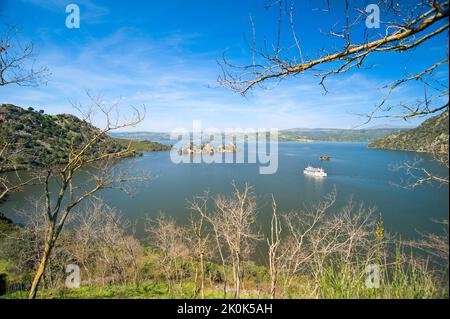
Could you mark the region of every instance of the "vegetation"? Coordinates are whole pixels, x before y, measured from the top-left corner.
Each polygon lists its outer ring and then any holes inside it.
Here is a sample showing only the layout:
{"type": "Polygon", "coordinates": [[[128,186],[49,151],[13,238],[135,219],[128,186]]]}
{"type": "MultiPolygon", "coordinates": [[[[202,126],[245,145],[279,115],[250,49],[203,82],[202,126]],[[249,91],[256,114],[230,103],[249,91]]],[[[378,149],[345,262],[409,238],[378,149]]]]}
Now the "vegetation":
{"type": "MultiPolygon", "coordinates": [[[[45,114],[41,111],[36,111],[32,108],[25,109],[9,104],[0,104],[0,147],[8,146],[5,153],[0,158],[0,172],[15,169],[24,169],[40,167],[46,167],[66,163],[69,157],[70,152],[70,148],[78,148],[83,145],[93,136],[100,131],[86,121],[81,120],[75,116],[66,114],[56,115],[49,115],[45,114]]],[[[90,150],[92,156],[105,152],[116,152],[123,151],[127,148],[122,144],[107,136],[102,136],[101,140],[90,150]]],[[[135,152],[128,154],[132,156],[138,154],[135,152]]]]}
{"type": "MultiPolygon", "coordinates": [[[[321,141],[338,142],[370,142],[376,139],[402,130],[399,128],[383,128],[361,129],[307,129],[296,128],[292,129],[282,130],[279,133],[279,142],[288,141],[313,142],[321,141]]],[[[120,133],[115,132],[112,136],[117,138],[139,140],[160,140],[169,141],[171,136],[167,133],[144,132],[120,133]]],[[[245,137],[238,134],[239,138],[243,139],[245,137]]]]}
{"type": "Polygon", "coordinates": [[[13,223],[13,221],[8,218],[2,213],[0,211],[0,239],[2,235],[3,236],[4,236],[16,230],[17,230],[17,226],[13,223]]]}
{"type": "MultiPolygon", "coordinates": [[[[146,227],[150,240],[146,246],[135,238],[132,225],[117,212],[100,201],[96,193],[101,189],[115,187],[126,190],[121,184],[134,180],[114,170],[114,159],[135,154],[136,150],[109,137],[108,133],[112,130],[139,123],[141,116],[130,123],[121,124],[110,118],[110,111],[98,99],[93,102],[106,117],[106,127],[101,130],[95,128],[87,116],[83,121],[71,115],[50,115],[3,104],[0,109],[0,171],[22,168],[46,167],[45,174],[39,177],[45,185],[44,202],[36,202],[34,211],[24,212],[29,221],[21,228],[0,214],[0,280],[7,276],[9,297],[188,297],[351,298],[448,298],[448,235],[427,235],[418,243],[402,243],[384,233],[382,221],[374,218],[373,211],[351,202],[341,210],[334,210],[335,195],[331,194],[321,202],[300,211],[280,214],[274,199],[270,234],[262,234],[256,222],[258,210],[252,190],[247,184],[242,191],[235,186],[232,197],[220,196],[211,199],[207,194],[193,199],[190,206],[192,216],[190,225],[182,226],[163,216],[148,222],[146,227]],[[69,290],[64,287],[65,265],[75,262],[81,269],[83,288],[69,290]],[[251,261],[256,244],[265,240],[269,251],[262,266],[251,261]],[[367,286],[367,268],[371,264],[379,267],[379,289],[367,286]],[[77,185],[74,180],[81,170],[90,167],[93,179],[86,185],[77,185]],[[57,193],[50,192],[50,183],[57,185],[57,193]],[[75,227],[68,229],[64,225],[72,221],[75,227]],[[80,207],[89,200],[89,207],[80,207]]],[[[306,74],[310,71],[321,78],[320,85],[329,76],[364,66],[368,56],[385,52],[414,52],[414,48],[448,31],[448,1],[419,2],[405,9],[394,1],[380,4],[386,12],[394,10],[392,21],[386,21],[386,29],[364,34],[361,43],[351,32],[362,16],[363,8],[356,8],[357,15],[350,14],[347,1],[347,19],[344,25],[338,23],[330,35],[343,42],[341,47],[330,41],[334,48],[330,51],[322,48],[312,55],[303,55],[292,24],[294,46],[280,43],[280,31],[277,45],[263,45],[275,52],[263,52],[252,46],[252,65],[234,66],[226,61],[220,83],[242,94],[268,81],[306,74]],[[293,48],[299,55],[286,53],[284,48],[293,48]]],[[[432,72],[449,64],[447,57],[427,66],[417,65],[422,71],[391,83],[386,99],[399,86],[419,80],[427,87],[425,96],[412,105],[399,105],[405,111],[396,117],[406,118],[448,111],[448,103],[441,98],[448,95],[448,86],[433,90],[432,72]]],[[[11,84],[36,85],[45,79],[45,69],[31,70],[22,64],[32,56],[32,46],[11,46],[13,36],[6,35],[0,47],[0,87],[11,84]]],[[[32,180],[12,184],[1,177],[0,200],[9,191],[16,190],[32,180]]],[[[369,121],[378,111],[396,109],[385,105],[386,98],[368,115],[369,121]]],[[[283,1],[274,1],[280,7],[280,30],[284,11],[293,22],[293,10],[283,10],[283,1]]],[[[440,145],[440,141],[430,140],[434,152],[449,154],[440,145]]],[[[309,140],[298,133],[288,132],[285,139],[309,140]]],[[[422,138],[427,146],[428,131],[422,138]]]]}
{"type": "Polygon", "coordinates": [[[449,165],[449,130],[448,109],[446,111],[427,120],[417,128],[407,131],[393,134],[375,141],[368,147],[395,150],[403,150],[429,153],[435,162],[439,163],[443,168],[447,168],[447,174],[433,170],[427,167],[424,167],[421,160],[417,160],[411,161],[398,165],[398,169],[404,170],[407,177],[406,187],[411,188],[415,188],[425,184],[429,184],[448,185],[449,181],[448,171],[449,165]]]}
{"type": "Polygon", "coordinates": [[[312,142],[322,141],[333,142],[370,142],[383,136],[391,134],[394,132],[401,131],[401,129],[385,128],[376,128],[372,129],[292,129],[279,131],[279,141],[289,141],[312,142]]]}
{"type": "MultiPolygon", "coordinates": [[[[166,283],[156,283],[150,282],[141,284],[137,286],[128,285],[109,285],[85,286],[75,289],[69,289],[65,288],[57,289],[42,289],[37,298],[40,299],[124,299],[158,299],[181,298],[185,299],[196,298],[200,297],[194,294],[195,286],[191,283],[185,283],[176,296],[171,296],[167,293],[168,289],[166,283]]],[[[217,299],[223,297],[220,291],[209,288],[205,292],[205,299],[217,299]]],[[[2,297],[5,299],[21,299],[26,298],[26,294],[22,291],[17,291],[2,297]]],[[[252,298],[252,299],[265,297],[260,295],[245,294],[241,296],[243,299],[252,298]]],[[[226,297],[232,298],[232,293],[226,297]]]]}
{"type": "Polygon", "coordinates": [[[114,138],[114,141],[121,145],[125,147],[131,147],[129,148],[135,151],[145,151],[149,152],[154,151],[166,151],[171,150],[172,146],[163,144],[156,142],[144,140],[133,140],[118,138],[114,138]]]}
{"type": "Polygon", "coordinates": [[[401,150],[421,152],[438,153],[448,153],[449,145],[448,136],[449,138],[449,115],[448,110],[441,114],[428,119],[418,127],[410,130],[395,133],[376,140],[369,145],[368,147],[395,150],[401,150]]]}
{"type": "Polygon", "coordinates": [[[170,134],[168,133],[156,132],[112,132],[111,136],[116,138],[136,140],[140,141],[144,140],[151,141],[157,141],[162,140],[166,141],[170,140],[170,134]]]}
{"type": "MultiPolygon", "coordinates": [[[[0,154],[3,170],[17,169],[16,163],[20,162],[25,167],[42,166],[45,170],[37,171],[31,179],[24,180],[18,175],[18,181],[0,175],[0,200],[5,198],[12,191],[18,191],[23,186],[33,182],[45,184],[44,192],[45,202],[41,204],[43,214],[34,216],[32,220],[35,232],[25,234],[22,242],[31,243],[32,253],[23,247],[8,243],[20,254],[28,253],[24,262],[35,265],[29,290],[29,298],[35,298],[39,287],[45,273],[58,251],[57,244],[61,238],[66,223],[75,209],[86,200],[94,197],[102,189],[115,187],[127,192],[128,188],[125,184],[145,178],[141,177],[130,177],[127,173],[114,169],[115,160],[125,157],[134,156],[139,153],[129,147],[121,145],[107,135],[111,131],[137,125],[143,118],[139,110],[135,109],[133,120],[123,122],[117,113],[113,113],[117,105],[104,105],[101,96],[93,96],[87,91],[91,103],[88,107],[76,106],[85,119],[81,120],[71,115],[48,116],[41,112],[35,112],[31,107],[27,111],[12,105],[2,105],[0,116],[2,133],[0,143],[0,154]],[[86,169],[90,169],[90,180],[83,186],[74,185],[74,179],[86,169]],[[92,125],[94,111],[98,111],[103,115],[104,128],[98,129],[92,125]],[[53,192],[50,185],[57,185],[57,191],[53,192]],[[39,256],[39,259],[29,259],[32,255],[39,256]],[[23,160],[19,161],[17,156],[26,156],[23,160]]],[[[29,277],[30,272],[20,274],[29,277]]]]}
{"type": "MultiPolygon", "coordinates": [[[[41,282],[36,298],[448,298],[448,234],[426,236],[418,243],[404,243],[394,239],[384,232],[382,220],[375,217],[373,210],[349,201],[341,210],[334,209],[335,195],[331,194],[317,204],[295,212],[279,213],[274,199],[270,233],[262,234],[255,218],[258,210],[251,187],[246,186],[241,190],[235,186],[232,196],[217,196],[212,198],[206,193],[190,201],[191,222],[186,225],[179,225],[163,215],[146,221],[148,240],[138,241],[134,235],[134,225],[122,217],[119,212],[98,200],[93,200],[74,216],[72,229],[64,229],[53,251],[41,282]],[[76,263],[81,268],[81,288],[65,288],[65,266],[70,263],[76,263]],[[267,256],[259,263],[252,262],[257,242],[267,242],[267,256]],[[369,265],[377,265],[379,270],[379,288],[368,285],[369,265]]],[[[0,237],[0,272],[7,274],[7,294],[2,298],[24,298],[40,260],[45,239],[46,220],[42,205],[36,202],[34,211],[27,213],[29,220],[24,227],[14,226],[7,236],[0,237]]]]}
{"type": "MultiPolygon", "coordinates": [[[[8,146],[3,155],[0,151],[0,172],[9,170],[47,167],[67,162],[70,148],[78,148],[87,142],[90,138],[100,131],[86,121],[80,119],[72,115],[65,114],[57,115],[48,115],[41,111],[36,111],[31,108],[25,109],[9,104],[0,104],[0,147],[8,146]]],[[[136,156],[141,151],[157,151],[170,150],[171,146],[149,141],[137,141],[103,136],[100,141],[90,151],[94,156],[103,152],[114,152],[125,151],[129,146],[132,151],[127,156],[136,156]]]]}

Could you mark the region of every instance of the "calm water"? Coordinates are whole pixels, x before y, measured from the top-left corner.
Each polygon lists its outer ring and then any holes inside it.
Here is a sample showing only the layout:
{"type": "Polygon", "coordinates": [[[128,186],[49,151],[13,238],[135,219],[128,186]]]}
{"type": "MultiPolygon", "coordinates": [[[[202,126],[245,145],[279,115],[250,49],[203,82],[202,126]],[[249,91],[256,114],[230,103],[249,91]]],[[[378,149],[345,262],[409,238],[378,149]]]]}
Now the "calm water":
{"type": "MultiPolygon", "coordinates": [[[[393,185],[401,182],[404,177],[400,172],[392,170],[392,166],[418,157],[422,158],[429,167],[440,169],[442,174],[446,174],[446,170],[431,163],[428,156],[408,152],[386,151],[368,149],[366,143],[279,143],[279,171],[273,175],[259,175],[258,164],[172,164],[168,152],[145,153],[143,157],[124,160],[118,164],[139,174],[143,172],[152,174],[156,179],[139,184],[135,194],[131,197],[115,190],[102,191],[102,197],[111,205],[118,208],[128,218],[138,220],[138,235],[142,235],[142,217],[146,215],[154,216],[162,211],[183,223],[188,219],[187,200],[209,189],[212,194],[230,192],[233,179],[240,185],[247,182],[254,186],[258,199],[260,210],[258,218],[261,225],[268,224],[270,213],[270,194],[274,193],[280,211],[290,211],[319,200],[336,187],[338,198],[337,207],[341,206],[352,196],[358,202],[363,202],[368,206],[375,206],[383,216],[386,230],[409,238],[417,236],[417,231],[432,231],[437,229],[431,219],[448,219],[449,204],[448,195],[448,187],[421,187],[415,190],[409,190],[393,185]],[[304,176],[301,170],[309,164],[324,167],[328,173],[328,178],[320,179],[304,176]],[[330,162],[319,162],[318,157],[324,154],[334,157],[330,162]]],[[[23,192],[14,194],[0,208],[9,216],[16,218],[15,210],[27,208],[27,199],[41,195],[39,186],[31,186],[23,192]]]]}

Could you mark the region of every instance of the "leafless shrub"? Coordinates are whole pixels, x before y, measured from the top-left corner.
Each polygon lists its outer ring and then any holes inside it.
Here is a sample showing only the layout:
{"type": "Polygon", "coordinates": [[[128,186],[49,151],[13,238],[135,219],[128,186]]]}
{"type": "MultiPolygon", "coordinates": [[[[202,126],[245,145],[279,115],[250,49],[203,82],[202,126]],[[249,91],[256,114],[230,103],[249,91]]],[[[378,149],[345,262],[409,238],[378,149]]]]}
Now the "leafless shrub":
{"type": "Polygon", "coordinates": [[[168,285],[169,294],[173,296],[174,290],[174,283],[178,283],[180,288],[182,286],[185,275],[182,267],[182,263],[189,258],[190,254],[189,248],[186,242],[187,234],[187,230],[177,225],[173,219],[161,215],[155,219],[147,219],[146,230],[150,236],[150,243],[152,247],[156,248],[160,254],[158,262],[158,265],[164,274],[168,285]]]}
{"type": "MultiPolygon", "coordinates": [[[[205,292],[205,259],[212,254],[211,253],[209,242],[211,237],[207,229],[207,220],[209,195],[207,191],[203,196],[199,196],[193,199],[189,204],[189,208],[192,212],[190,220],[190,230],[189,234],[193,234],[187,238],[190,239],[190,248],[194,255],[200,261],[200,292],[202,299],[205,297],[204,290],[205,292]]],[[[197,267],[195,267],[195,283],[197,286],[197,267]]]]}
{"type": "MultiPolygon", "coordinates": [[[[239,299],[243,272],[243,261],[248,259],[254,248],[255,242],[262,239],[258,232],[254,230],[257,212],[256,201],[251,188],[247,183],[241,191],[233,182],[233,197],[218,196],[214,201],[215,209],[214,215],[208,218],[210,222],[217,233],[218,238],[223,241],[221,245],[218,240],[220,246],[224,246],[229,255],[231,262],[233,272],[234,292],[234,297],[239,299]]],[[[225,249],[220,248],[221,252],[225,249]]]]}
{"type": "Polygon", "coordinates": [[[318,293],[320,281],[329,267],[342,267],[341,271],[356,276],[362,273],[360,269],[382,257],[384,253],[384,242],[383,235],[376,232],[377,227],[376,220],[373,215],[374,210],[365,208],[362,204],[356,205],[351,199],[343,208],[336,212],[332,210],[336,197],[334,192],[319,203],[306,208],[300,211],[293,211],[283,217],[287,234],[282,242],[278,259],[280,263],[280,271],[284,276],[283,290],[286,295],[294,279],[301,275],[312,276],[315,284],[313,295],[318,293]]]}
{"type": "Polygon", "coordinates": [[[134,228],[132,224],[126,220],[114,209],[108,206],[101,200],[93,200],[89,205],[77,218],[78,225],[74,232],[73,245],[70,250],[75,262],[80,265],[85,272],[87,276],[86,282],[95,282],[99,274],[103,284],[107,283],[138,284],[139,280],[139,275],[141,266],[139,262],[143,249],[140,243],[134,236],[134,228]]]}
{"type": "MultiPolygon", "coordinates": [[[[45,214],[45,201],[41,198],[28,199],[29,204],[27,210],[20,210],[16,212],[18,218],[22,219],[22,226],[17,228],[13,233],[4,234],[6,240],[8,259],[15,261],[13,265],[14,272],[20,275],[21,285],[30,286],[32,278],[28,276],[37,270],[42,256],[43,248],[45,244],[46,232],[48,225],[48,221],[45,214]]],[[[61,283],[64,273],[64,268],[70,258],[68,254],[68,248],[70,245],[70,240],[68,234],[64,234],[61,238],[60,242],[54,247],[54,252],[48,260],[48,266],[44,274],[42,283],[45,288],[57,288],[61,283]]]]}
{"type": "Polygon", "coordinates": [[[425,185],[429,185],[448,186],[449,182],[448,170],[449,168],[449,156],[448,143],[447,146],[443,151],[440,147],[433,147],[430,153],[434,161],[447,170],[447,174],[438,173],[432,168],[425,167],[423,158],[415,157],[414,160],[404,162],[394,166],[393,169],[397,171],[402,171],[406,177],[404,181],[397,185],[409,189],[413,189],[425,185]]]}
{"type": "Polygon", "coordinates": [[[426,253],[426,257],[431,259],[432,263],[438,266],[438,271],[444,264],[446,269],[442,269],[448,274],[449,250],[449,227],[448,220],[444,220],[440,221],[435,221],[435,223],[439,224],[443,227],[441,233],[420,233],[422,238],[416,241],[411,241],[407,243],[415,248],[417,248],[426,253]]]}

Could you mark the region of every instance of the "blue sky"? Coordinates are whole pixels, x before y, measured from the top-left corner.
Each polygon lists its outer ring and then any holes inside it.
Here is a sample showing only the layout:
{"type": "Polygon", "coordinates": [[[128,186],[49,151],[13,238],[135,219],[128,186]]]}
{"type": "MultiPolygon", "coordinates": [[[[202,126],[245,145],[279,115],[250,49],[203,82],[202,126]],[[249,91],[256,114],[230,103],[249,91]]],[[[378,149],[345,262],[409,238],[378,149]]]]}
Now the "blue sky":
{"type": "MultiPolygon", "coordinates": [[[[191,127],[193,120],[202,120],[205,127],[229,128],[238,127],[268,128],[321,127],[352,128],[364,120],[354,114],[368,112],[379,102],[386,92],[380,88],[405,72],[413,72],[418,66],[432,64],[446,52],[446,36],[439,37],[424,48],[419,48],[413,53],[373,57],[374,68],[367,70],[357,70],[332,78],[326,83],[329,93],[325,95],[318,78],[309,75],[269,85],[268,90],[257,90],[245,98],[226,89],[217,87],[217,76],[221,73],[217,63],[225,49],[229,58],[238,63],[249,63],[250,53],[244,42],[243,33],[251,34],[250,14],[255,24],[258,43],[273,42],[277,25],[276,10],[263,8],[266,1],[235,0],[231,1],[167,1],[19,0],[0,0],[1,17],[21,28],[20,41],[33,41],[37,54],[37,63],[48,67],[52,74],[48,85],[35,88],[7,86],[0,93],[0,102],[41,109],[51,114],[76,112],[69,101],[86,102],[85,90],[102,95],[106,103],[119,101],[122,113],[130,112],[129,106],[146,105],[147,113],[145,120],[133,130],[169,131],[177,127],[191,127]],[[81,11],[81,29],[68,29],[65,25],[65,6],[70,3],[78,4],[81,11]]],[[[305,6],[297,9],[296,26],[306,56],[314,57],[318,48],[334,45],[319,29],[344,18],[338,7],[331,15],[312,9],[310,2],[305,2],[305,6]]],[[[422,88],[418,84],[396,91],[390,103],[414,101],[422,88]]],[[[379,119],[368,125],[415,125],[419,120],[409,123],[379,119]]],[[[448,82],[448,71],[441,71],[439,77],[448,82]]],[[[290,34],[284,32],[283,37],[289,40],[290,34]]]]}

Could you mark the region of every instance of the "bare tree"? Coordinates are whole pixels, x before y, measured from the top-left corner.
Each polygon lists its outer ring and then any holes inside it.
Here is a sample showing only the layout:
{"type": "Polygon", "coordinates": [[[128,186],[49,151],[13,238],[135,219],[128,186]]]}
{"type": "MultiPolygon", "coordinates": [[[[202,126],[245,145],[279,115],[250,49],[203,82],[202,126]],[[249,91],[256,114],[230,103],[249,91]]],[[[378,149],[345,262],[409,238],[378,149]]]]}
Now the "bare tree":
{"type": "MultiPolygon", "coordinates": [[[[200,215],[200,220],[206,220],[212,228],[212,233],[220,259],[222,267],[223,281],[223,295],[225,299],[227,296],[227,286],[228,282],[227,269],[227,262],[225,254],[225,249],[221,240],[220,223],[216,215],[208,211],[207,207],[209,199],[209,193],[205,192],[204,196],[199,197],[194,199],[190,204],[190,208],[194,211],[200,215]]],[[[193,227],[196,227],[198,232],[198,223],[193,227]]],[[[203,241],[200,241],[198,243],[202,245],[203,241]]]]}
{"type": "Polygon", "coordinates": [[[75,261],[82,266],[88,277],[88,281],[92,282],[96,279],[93,274],[100,272],[101,274],[102,283],[119,281],[126,284],[130,281],[137,286],[139,279],[139,256],[142,252],[142,247],[139,242],[134,237],[133,225],[122,217],[115,209],[108,206],[100,199],[94,199],[77,217],[78,227],[74,230],[75,234],[71,249],[69,249],[75,261]]]}
{"type": "MultiPolygon", "coordinates": [[[[200,283],[201,281],[200,290],[201,298],[204,299],[205,295],[204,293],[205,289],[205,258],[208,254],[208,245],[210,234],[206,232],[207,213],[209,196],[208,191],[202,196],[196,197],[189,205],[190,210],[192,210],[198,217],[191,216],[190,222],[193,235],[194,235],[192,249],[194,253],[198,258],[200,262],[200,283]]],[[[197,284],[197,280],[195,280],[196,286],[197,284]]]]}
{"type": "Polygon", "coordinates": [[[16,145],[12,145],[12,142],[8,141],[5,141],[0,138],[0,203],[5,200],[9,193],[20,191],[24,187],[28,185],[35,184],[42,182],[42,176],[39,174],[33,173],[28,176],[22,175],[17,172],[15,165],[11,160],[13,153],[21,152],[20,151],[21,148],[16,145]],[[14,171],[14,173],[7,174],[5,173],[9,171],[14,171]]]}
{"type": "Polygon", "coordinates": [[[365,273],[361,269],[372,263],[379,264],[385,242],[383,235],[379,233],[376,221],[373,217],[374,210],[365,208],[363,204],[356,205],[352,199],[341,209],[334,212],[330,210],[335,202],[335,193],[332,193],[319,203],[306,208],[299,212],[292,212],[283,217],[288,231],[288,235],[281,248],[280,259],[282,263],[281,270],[285,276],[284,289],[286,294],[296,276],[303,274],[312,275],[314,288],[312,292],[313,296],[319,296],[320,282],[331,270],[342,276],[347,276],[349,280],[362,280],[365,273]]]}
{"type": "Polygon", "coordinates": [[[93,109],[98,110],[104,117],[105,125],[103,129],[97,130],[93,129],[87,130],[85,141],[78,147],[72,144],[69,151],[68,161],[63,165],[48,169],[45,178],[46,217],[48,222],[44,251],[31,287],[29,297],[35,298],[42,277],[45,271],[51,253],[72,210],[87,199],[94,197],[101,189],[116,188],[128,192],[127,183],[143,180],[143,177],[130,177],[125,173],[116,170],[114,164],[117,159],[132,155],[133,151],[128,148],[112,149],[103,148],[98,146],[108,142],[107,134],[113,130],[136,125],[143,119],[140,111],[136,108],[134,119],[125,122],[115,113],[117,105],[108,106],[99,98],[91,98],[92,104],[87,110],[79,109],[85,116],[85,121],[92,121],[93,109]],[[84,170],[92,177],[85,185],[76,185],[75,178],[84,170]],[[57,185],[57,191],[52,191],[52,185],[57,185]]]}
{"type": "Polygon", "coordinates": [[[272,194],[272,212],[271,227],[270,236],[267,240],[268,247],[269,267],[270,276],[271,278],[270,295],[272,299],[276,297],[276,287],[277,287],[281,261],[280,260],[280,256],[279,249],[282,242],[281,236],[282,230],[281,222],[278,216],[277,211],[277,207],[275,199],[272,194]]]}
{"type": "Polygon", "coordinates": [[[189,248],[186,241],[187,230],[177,225],[173,219],[161,215],[154,219],[147,219],[146,230],[150,235],[151,245],[157,249],[160,254],[159,263],[160,268],[163,272],[168,285],[168,291],[171,296],[174,292],[174,281],[179,283],[180,288],[182,287],[184,276],[182,265],[183,261],[189,257],[189,248]]]}
{"type": "Polygon", "coordinates": [[[213,225],[214,229],[216,229],[219,237],[223,240],[230,255],[233,271],[234,293],[234,298],[239,298],[243,273],[242,265],[244,260],[249,257],[254,247],[254,242],[261,239],[259,234],[253,230],[256,219],[256,202],[250,186],[246,183],[242,191],[233,183],[233,197],[218,196],[215,200],[215,206],[216,210],[213,217],[208,218],[213,225]]]}
{"type": "MultiPolygon", "coordinates": [[[[354,68],[361,68],[368,56],[393,51],[402,52],[410,50],[448,30],[448,1],[417,1],[416,5],[404,4],[399,1],[378,1],[377,5],[387,12],[391,11],[392,21],[381,21],[382,25],[386,32],[376,32],[370,35],[364,27],[362,34],[351,34],[351,31],[364,22],[367,15],[365,4],[351,8],[348,0],[345,1],[345,23],[332,25],[328,35],[342,42],[342,48],[335,47],[331,53],[318,47],[317,52],[322,52],[317,58],[311,59],[306,58],[297,37],[293,20],[295,1],[290,1],[290,6],[283,11],[283,1],[278,0],[270,4],[279,6],[278,28],[276,32],[276,43],[269,48],[266,44],[263,49],[259,49],[254,41],[250,45],[252,60],[250,64],[239,66],[233,65],[225,57],[222,65],[224,71],[218,82],[244,95],[251,89],[271,79],[276,79],[280,80],[288,77],[302,75],[307,71],[315,71],[320,67],[328,70],[321,72],[312,72],[316,76],[320,76],[322,85],[329,75],[344,73],[354,68]],[[285,10],[292,30],[291,40],[293,44],[283,46],[281,28],[285,10]]],[[[390,93],[399,86],[408,82],[419,79],[440,67],[444,67],[448,61],[448,57],[419,73],[396,81],[388,87],[390,93]]],[[[447,103],[435,109],[411,109],[408,117],[414,116],[420,113],[431,114],[449,107],[447,103]]],[[[329,1],[328,6],[327,11],[331,10],[329,1]]],[[[254,34],[255,28],[252,22],[252,29],[254,34]]]]}
{"type": "MultiPolygon", "coordinates": [[[[18,29],[0,20],[0,87],[15,84],[22,86],[37,86],[41,84],[45,84],[49,76],[49,70],[45,67],[41,67],[35,68],[34,51],[34,47],[32,43],[22,44],[17,38],[18,29]]],[[[27,179],[22,177],[16,173],[14,177],[2,175],[0,177],[0,202],[5,199],[8,193],[18,191],[25,186],[35,182],[39,182],[40,176],[34,176],[27,179]]],[[[21,149],[20,145],[13,145],[13,141],[10,141],[0,138],[0,174],[6,171],[15,170],[15,165],[11,160],[12,155],[17,154],[21,149]]],[[[0,113],[0,124],[4,120],[0,113]]]]}
{"type": "MultiPolygon", "coordinates": [[[[242,192],[233,181],[233,193],[231,197],[220,195],[214,199],[212,212],[208,212],[207,206],[209,199],[208,192],[203,196],[195,198],[190,204],[190,209],[196,212],[200,217],[195,226],[194,231],[198,233],[199,221],[203,224],[206,220],[211,227],[212,233],[214,237],[222,264],[224,280],[224,299],[227,295],[227,266],[228,260],[231,260],[234,288],[234,297],[239,299],[243,272],[242,265],[246,258],[248,258],[253,249],[255,241],[261,239],[260,235],[253,229],[256,219],[256,212],[257,210],[255,198],[252,192],[252,188],[246,183],[242,192]]],[[[201,240],[198,243],[203,251],[205,247],[206,241],[201,240]]],[[[200,239],[197,234],[198,241],[200,239]]]]}
{"type": "Polygon", "coordinates": [[[27,277],[21,274],[28,274],[36,270],[42,253],[42,249],[45,236],[46,220],[44,214],[46,213],[42,207],[43,201],[42,199],[29,199],[29,208],[25,211],[20,210],[16,212],[17,216],[21,218],[24,225],[24,227],[18,227],[16,232],[6,234],[2,234],[6,240],[5,244],[8,248],[3,252],[8,254],[7,259],[14,260],[14,269],[20,276],[20,280],[25,283],[29,281],[27,277]]]}
{"type": "Polygon", "coordinates": [[[447,148],[443,150],[439,147],[432,147],[431,151],[431,155],[435,161],[440,164],[441,167],[446,168],[447,174],[439,174],[435,172],[433,168],[428,168],[424,166],[424,159],[416,157],[414,160],[405,162],[395,166],[394,169],[404,171],[407,177],[405,181],[402,182],[400,186],[413,189],[426,184],[449,185],[449,179],[448,173],[449,167],[449,160],[448,143],[447,148]]]}
{"type": "Polygon", "coordinates": [[[12,84],[15,84],[21,86],[37,86],[46,82],[49,76],[49,70],[45,67],[35,67],[35,51],[33,43],[22,44],[17,38],[19,28],[8,25],[3,22],[0,26],[0,87],[12,84]]]}
{"type": "Polygon", "coordinates": [[[280,259],[281,263],[280,267],[285,276],[284,285],[284,293],[286,294],[287,290],[291,285],[292,281],[299,272],[307,268],[307,264],[314,258],[313,254],[307,247],[312,244],[311,235],[316,230],[326,217],[326,212],[333,206],[336,197],[335,193],[331,193],[321,202],[298,212],[292,212],[283,216],[288,234],[286,239],[281,247],[280,259]]]}
{"type": "Polygon", "coordinates": [[[440,267],[445,264],[445,270],[448,274],[449,250],[449,235],[448,220],[444,220],[440,221],[434,221],[442,226],[442,232],[437,234],[431,233],[418,233],[422,236],[420,240],[414,241],[408,243],[413,247],[418,248],[427,254],[427,255],[432,257],[434,262],[440,267]]]}
{"type": "MultiPolygon", "coordinates": [[[[42,257],[48,223],[48,219],[46,218],[45,203],[44,197],[28,199],[27,209],[16,211],[17,217],[23,226],[17,227],[15,231],[4,235],[7,240],[4,244],[8,246],[5,252],[9,255],[7,259],[14,260],[14,270],[19,276],[22,287],[29,286],[31,280],[30,275],[34,273],[39,266],[39,262],[42,257]]],[[[42,280],[42,286],[49,288],[55,288],[61,281],[63,272],[61,272],[68,259],[68,238],[68,234],[64,234],[53,250],[53,252],[49,259],[47,268],[42,280]]]]}

